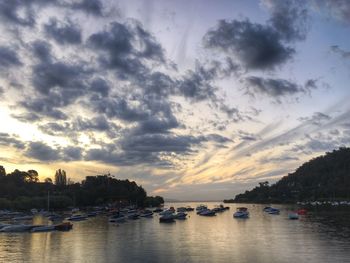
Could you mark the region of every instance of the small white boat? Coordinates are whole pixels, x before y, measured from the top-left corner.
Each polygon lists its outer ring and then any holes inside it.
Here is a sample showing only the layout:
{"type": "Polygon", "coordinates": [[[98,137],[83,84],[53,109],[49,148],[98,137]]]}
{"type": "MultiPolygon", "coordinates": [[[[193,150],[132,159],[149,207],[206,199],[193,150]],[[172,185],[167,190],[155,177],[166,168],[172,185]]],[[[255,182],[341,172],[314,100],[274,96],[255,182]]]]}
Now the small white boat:
{"type": "Polygon", "coordinates": [[[48,225],[46,226],[38,226],[31,229],[31,232],[46,232],[53,231],[55,230],[55,226],[53,225],[48,225]]]}
{"type": "Polygon", "coordinates": [[[299,217],[298,213],[295,213],[293,212],[288,214],[288,218],[291,220],[295,220],[299,219],[299,217]]]}

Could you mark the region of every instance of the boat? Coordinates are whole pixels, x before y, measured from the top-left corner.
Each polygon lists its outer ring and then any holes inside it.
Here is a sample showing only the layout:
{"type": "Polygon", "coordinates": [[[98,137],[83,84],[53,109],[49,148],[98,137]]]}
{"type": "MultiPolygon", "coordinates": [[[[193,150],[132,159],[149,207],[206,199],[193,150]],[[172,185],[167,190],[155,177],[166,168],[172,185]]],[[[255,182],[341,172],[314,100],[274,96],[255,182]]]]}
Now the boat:
{"type": "Polygon", "coordinates": [[[175,219],[183,219],[181,220],[186,219],[187,214],[183,212],[180,212],[178,213],[174,215],[173,215],[175,219]]]}
{"type": "Polygon", "coordinates": [[[159,222],[162,223],[170,223],[175,222],[174,217],[172,214],[166,214],[168,215],[164,215],[159,218],[159,222]]]}
{"type": "Polygon", "coordinates": [[[134,220],[139,219],[140,214],[139,214],[137,210],[133,209],[132,210],[128,210],[127,214],[126,212],[126,217],[129,219],[134,220]]]}
{"type": "Polygon", "coordinates": [[[212,209],[217,213],[220,212],[224,212],[226,210],[224,206],[221,204],[212,209]]]}
{"type": "Polygon", "coordinates": [[[121,214],[114,214],[116,215],[111,216],[109,220],[109,222],[116,223],[118,223],[125,222],[127,218],[125,218],[127,217],[121,214]]]}
{"type": "Polygon", "coordinates": [[[270,207],[266,207],[262,210],[265,212],[269,214],[279,214],[280,212],[280,210],[276,208],[270,207]]]}
{"type": "Polygon", "coordinates": [[[83,215],[78,214],[76,215],[72,215],[71,217],[67,218],[67,220],[72,221],[82,221],[87,219],[87,216],[83,216],[83,215]]]}
{"type": "Polygon", "coordinates": [[[199,211],[207,209],[207,206],[202,204],[196,207],[196,211],[199,211]]]}
{"type": "Polygon", "coordinates": [[[297,209],[297,214],[300,215],[306,215],[307,214],[307,210],[305,209],[299,209],[298,211],[297,209]]]}
{"type": "Polygon", "coordinates": [[[145,210],[141,213],[140,217],[149,218],[153,217],[153,212],[149,210],[145,210]]]}
{"type": "Polygon", "coordinates": [[[89,212],[87,215],[87,217],[96,217],[98,214],[98,212],[94,211],[93,212],[89,212]]]}
{"type": "Polygon", "coordinates": [[[271,214],[276,215],[280,213],[280,210],[276,208],[271,208],[270,211],[266,212],[269,214],[271,214]]]}
{"type": "Polygon", "coordinates": [[[31,225],[26,225],[22,224],[20,225],[11,225],[4,227],[1,229],[0,228],[0,232],[25,232],[30,231],[33,226],[31,225]]]}
{"type": "Polygon", "coordinates": [[[0,224],[0,229],[5,228],[3,227],[11,226],[11,224],[0,224]]]}
{"type": "Polygon", "coordinates": [[[213,210],[208,209],[204,209],[200,211],[198,212],[200,213],[196,213],[202,216],[215,216],[216,214],[217,213],[213,210]]]}
{"type": "Polygon", "coordinates": [[[187,208],[186,206],[186,211],[189,212],[190,211],[194,211],[194,208],[193,208],[189,206],[187,208]]]}
{"type": "Polygon", "coordinates": [[[68,231],[72,229],[73,228],[73,224],[69,222],[65,222],[60,224],[55,225],[55,230],[62,231],[68,231]]]}
{"type": "Polygon", "coordinates": [[[161,208],[157,208],[152,211],[155,213],[159,213],[163,211],[163,209],[161,208]]]}
{"type": "Polygon", "coordinates": [[[299,217],[298,213],[294,212],[288,214],[288,218],[292,220],[296,220],[300,218],[299,217]]]}
{"type": "Polygon", "coordinates": [[[16,221],[21,221],[32,220],[33,218],[33,216],[29,215],[24,215],[26,216],[22,216],[14,217],[13,220],[16,221]]]}
{"type": "Polygon", "coordinates": [[[247,208],[245,207],[238,207],[236,211],[233,215],[234,218],[249,218],[249,213],[247,208]]]}
{"type": "Polygon", "coordinates": [[[171,215],[175,212],[172,210],[168,209],[166,210],[165,210],[159,213],[161,215],[171,215]]]}
{"type": "Polygon", "coordinates": [[[186,210],[187,212],[186,207],[180,207],[175,210],[178,212],[186,212],[186,210]]]}
{"type": "Polygon", "coordinates": [[[46,226],[41,226],[33,227],[31,230],[31,232],[47,232],[56,230],[55,226],[53,225],[48,225],[46,226]]]}

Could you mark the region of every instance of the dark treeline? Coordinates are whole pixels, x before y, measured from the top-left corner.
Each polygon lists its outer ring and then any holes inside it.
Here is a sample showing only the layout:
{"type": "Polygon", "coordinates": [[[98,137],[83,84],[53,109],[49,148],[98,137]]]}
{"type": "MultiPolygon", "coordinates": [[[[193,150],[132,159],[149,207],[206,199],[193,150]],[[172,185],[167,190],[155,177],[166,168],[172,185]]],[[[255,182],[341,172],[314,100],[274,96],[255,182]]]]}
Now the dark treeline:
{"type": "Polygon", "coordinates": [[[50,200],[49,205],[51,209],[61,209],[73,206],[79,207],[112,204],[118,205],[123,204],[132,204],[141,207],[147,205],[157,206],[165,202],[162,197],[147,197],[147,193],[142,187],[137,185],[134,181],[116,179],[109,175],[88,176],[80,183],[75,183],[66,178],[66,173],[62,170],[57,170],[55,177],[55,183],[49,177],[43,182],[39,182],[39,175],[35,170],[23,171],[16,170],[11,173],[7,174],[4,168],[0,165],[0,209],[28,209],[33,208],[42,209],[46,209],[48,205],[48,195],[50,200]]]}
{"type": "Polygon", "coordinates": [[[270,186],[268,182],[262,182],[256,187],[250,191],[238,195],[232,200],[224,200],[227,202],[253,202],[268,203],[279,202],[284,203],[300,201],[323,200],[350,200],[350,148],[340,148],[324,155],[313,159],[305,163],[301,166],[293,173],[289,174],[281,179],[277,183],[270,186]]]}

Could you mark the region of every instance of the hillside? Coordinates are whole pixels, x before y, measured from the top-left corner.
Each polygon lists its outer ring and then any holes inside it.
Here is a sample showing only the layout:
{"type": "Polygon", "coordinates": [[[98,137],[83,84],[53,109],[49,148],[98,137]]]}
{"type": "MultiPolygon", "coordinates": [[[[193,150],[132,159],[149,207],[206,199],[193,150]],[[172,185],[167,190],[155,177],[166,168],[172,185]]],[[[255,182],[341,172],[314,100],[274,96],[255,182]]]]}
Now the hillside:
{"type": "Polygon", "coordinates": [[[243,202],[291,202],[311,200],[340,199],[350,199],[350,148],[342,148],[310,160],[302,165],[293,173],[289,174],[274,184],[270,186],[268,182],[262,182],[256,187],[250,191],[238,195],[233,199],[224,201],[243,202]]]}

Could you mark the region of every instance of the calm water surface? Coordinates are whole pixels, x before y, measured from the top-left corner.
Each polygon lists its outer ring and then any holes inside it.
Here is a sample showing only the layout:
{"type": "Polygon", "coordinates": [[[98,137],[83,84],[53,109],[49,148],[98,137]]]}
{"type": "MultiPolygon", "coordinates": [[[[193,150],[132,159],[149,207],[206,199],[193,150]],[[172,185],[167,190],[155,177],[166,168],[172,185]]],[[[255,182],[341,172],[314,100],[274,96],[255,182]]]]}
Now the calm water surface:
{"type": "MultiPolygon", "coordinates": [[[[69,232],[31,233],[0,233],[0,262],[129,262],[225,262],[250,263],[259,262],[263,263],[296,262],[320,263],[327,262],[350,262],[350,212],[313,212],[297,221],[287,220],[288,206],[275,206],[282,209],[281,215],[270,215],[262,212],[263,205],[245,205],[249,208],[251,217],[247,219],[235,219],[231,216],[238,205],[230,204],[231,209],[212,217],[202,217],[193,212],[189,212],[189,219],[170,224],[160,224],[158,214],[152,219],[145,218],[117,225],[108,222],[108,217],[101,216],[80,222],[75,222],[73,230],[69,232]]],[[[194,207],[199,203],[175,203],[165,205],[177,207],[190,205],[194,207]]],[[[215,203],[206,203],[210,207],[214,207],[215,203]]],[[[35,218],[37,224],[42,218],[35,218]]]]}

